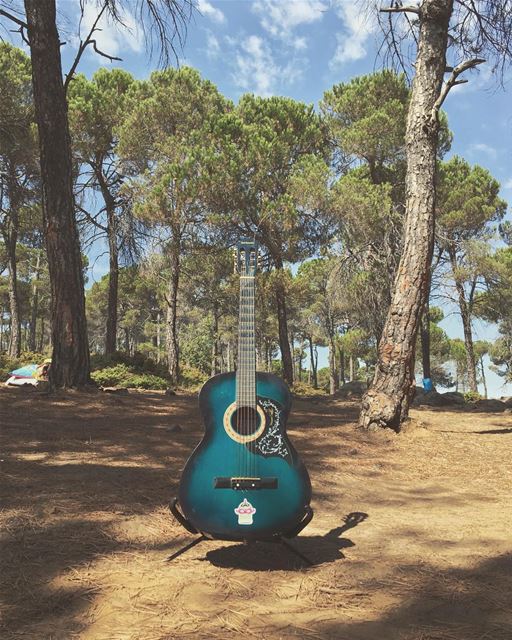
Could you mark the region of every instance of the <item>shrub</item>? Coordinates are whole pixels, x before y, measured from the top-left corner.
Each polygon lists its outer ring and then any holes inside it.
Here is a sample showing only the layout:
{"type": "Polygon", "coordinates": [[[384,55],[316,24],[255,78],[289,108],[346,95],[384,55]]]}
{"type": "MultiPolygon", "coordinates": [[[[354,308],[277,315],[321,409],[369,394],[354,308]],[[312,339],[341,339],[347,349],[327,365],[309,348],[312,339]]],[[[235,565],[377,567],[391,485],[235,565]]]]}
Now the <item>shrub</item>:
{"type": "Polygon", "coordinates": [[[196,389],[203,385],[209,377],[197,368],[184,363],[181,367],[181,386],[192,389],[196,389]]]}
{"type": "Polygon", "coordinates": [[[326,393],[325,388],[317,388],[317,389],[306,383],[297,381],[293,383],[292,392],[297,395],[302,396],[325,395],[326,393]]]}
{"type": "Polygon", "coordinates": [[[117,352],[110,355],[96,353],[91,355],[91,370],[93,371],[113,367],[117,365],[126,365],[131,371],[142,374],[149,373],[164,378],[168,376],[165,363],[157,363],[152,359],[139,352],[135,352],[133,357],[123,352],[117,352]]]}
{"type": "Polygon", "coordinates": [[[483,398],[482,397],[478,392],[470,391],[468,391],[464,393],[464,398],[466,402],[475,402],[483,398]]]}
{"type": "Polygon", "coordinates": [[[138,388],[159,390],[168,388],[168,381],[161,377],[147,373],[138,373],[131,368],[124,364],[117,364],[117,365],[96,370],[91,373],[91,377],[98,385],[105,386],[120,386],[128,388],[138,388]]]}

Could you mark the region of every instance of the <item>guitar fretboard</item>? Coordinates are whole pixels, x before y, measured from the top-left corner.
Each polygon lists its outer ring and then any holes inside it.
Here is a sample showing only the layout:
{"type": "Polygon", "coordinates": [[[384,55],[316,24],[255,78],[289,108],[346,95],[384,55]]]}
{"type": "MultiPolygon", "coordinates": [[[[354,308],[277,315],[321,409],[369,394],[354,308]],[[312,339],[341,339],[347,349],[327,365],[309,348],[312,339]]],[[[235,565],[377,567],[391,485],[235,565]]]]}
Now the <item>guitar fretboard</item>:
{"type": "Polygon", "coordinates": [[[237,407],[256,407],[256,388],[255,331],[255,276],[241,276],[240,281],[239,337],[238,342],[238,364],[236,376],[236,397],[237,407]]]}

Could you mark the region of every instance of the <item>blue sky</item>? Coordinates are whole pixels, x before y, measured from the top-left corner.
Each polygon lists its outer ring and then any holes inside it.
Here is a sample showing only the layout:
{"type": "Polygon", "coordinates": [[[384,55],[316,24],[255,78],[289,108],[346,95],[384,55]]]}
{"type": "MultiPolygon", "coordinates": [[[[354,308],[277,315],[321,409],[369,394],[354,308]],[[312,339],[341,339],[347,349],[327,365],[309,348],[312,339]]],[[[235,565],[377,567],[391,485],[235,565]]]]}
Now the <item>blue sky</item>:
{"type": "MultiPolygon", "coordinates": [[[[217,85],[224,94],[235,101],[246,91],[264,95],[284,95],[317,105],[324,92],[334,84],[382,68],[383,62],[377,54],[382,39],[373,14],[360,11],[363,4],[348,0],[197,0],[199,9],[189,26],[185,45],[180,55],[180,63],[193,66],[217,85]]],[[[512,114],[509,106],[510,92],[497,88],[488,64],[467,75],[469,83],[456,88],[448,97],[444,105],[454,137],[451,154],[457,154],[490,170],[502,185],[502,196],[507,200],[512,199],[512,114]]],[[[97,38],[99,48],[124,60],[117,64],[142,79],[157,67],[158,59],[148,59],[142,34],[133,15],[127,9],[123,19],[129,28],[121,31],[104,22],[97,38]]],[[[69,68],[78,43],[77,30],[78,0],[59,0],[61,36],[68,43],[62,50],[64,71],[69,68]]],[[[78,70],[90,76],[100,65],[110,66],[109,62],[88,50],[78,70]]],[[[442,324],[451,337],[462,337],[461,321],[453,309],[447,308],[447,318],[442,324]]],[[[489,372],[491,396],[512,393],[512,388],[502,387],[502,380],[489,372]]],[[[477,321],[475,325],[476,339],[496,338],[496,329],[477,321]]],[[[107,259],[98,257],[93,263],[92,278],[97,279],[107,271],[107,259]]],[[[89,2],[82,26],[82,35],[95,18],[94,3],[89,2]]],[[[453,65],[461,60],[448,60],[453,65]]]]}

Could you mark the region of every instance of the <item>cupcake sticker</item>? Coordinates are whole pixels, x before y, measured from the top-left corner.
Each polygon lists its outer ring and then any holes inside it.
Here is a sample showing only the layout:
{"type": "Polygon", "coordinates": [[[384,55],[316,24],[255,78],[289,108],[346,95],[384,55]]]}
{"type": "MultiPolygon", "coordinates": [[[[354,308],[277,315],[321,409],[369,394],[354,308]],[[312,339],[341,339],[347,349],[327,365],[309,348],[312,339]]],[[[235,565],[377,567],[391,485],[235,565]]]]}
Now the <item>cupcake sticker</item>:
{"type": "Polygon", "coordinates": [[[238,516],[238,525],[249,525],[253,524],[253,514],[257,511],[245,497],[244,499],[234,511],[238,516]]]}

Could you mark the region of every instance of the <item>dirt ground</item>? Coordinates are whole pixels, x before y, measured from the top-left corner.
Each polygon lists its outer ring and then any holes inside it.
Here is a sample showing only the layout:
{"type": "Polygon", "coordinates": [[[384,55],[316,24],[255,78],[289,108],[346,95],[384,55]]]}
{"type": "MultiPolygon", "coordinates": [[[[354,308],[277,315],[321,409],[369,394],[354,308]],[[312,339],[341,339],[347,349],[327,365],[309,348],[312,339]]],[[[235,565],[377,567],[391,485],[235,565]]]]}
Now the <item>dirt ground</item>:
{"type": "Polygon", "coordinates": [[[3,388],[0,392],[1,477],[0,636],[3,640],[166,640],[186,638],[230,638],[372,640],[510,640],[512,636],[512,555],[511,551],[512,415],[438,410],[413,410],[413,425],[403,434],[364,433],[356,429],[357,403],[323,398],[296,400],[288,432],[310,470],[314,491],[315,519],[292,544],[314,562],[310,568],[279,544],[245,545],[207,541],[169,563],[168,556],[194,538],[174,522],[167,509],[168,499],[176,493],[181,467],[202,433],[195,397],[142,392],[119,395],[70,393],[53,398],[34,392],[3,388]]]}

